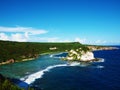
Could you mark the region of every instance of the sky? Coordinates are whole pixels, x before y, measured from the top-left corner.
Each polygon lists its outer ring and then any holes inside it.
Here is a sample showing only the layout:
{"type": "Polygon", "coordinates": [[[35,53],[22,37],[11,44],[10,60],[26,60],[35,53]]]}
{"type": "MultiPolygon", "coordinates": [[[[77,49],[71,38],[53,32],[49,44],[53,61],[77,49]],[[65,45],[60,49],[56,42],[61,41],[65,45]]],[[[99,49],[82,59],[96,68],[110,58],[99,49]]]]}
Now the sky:
{"type": "Polygon", "coordinates": [[[120,0],[0,0],[0,40],[18,41],[21,42],[79,42],[85,44],[109,45],[120,45],[120,0]]]}

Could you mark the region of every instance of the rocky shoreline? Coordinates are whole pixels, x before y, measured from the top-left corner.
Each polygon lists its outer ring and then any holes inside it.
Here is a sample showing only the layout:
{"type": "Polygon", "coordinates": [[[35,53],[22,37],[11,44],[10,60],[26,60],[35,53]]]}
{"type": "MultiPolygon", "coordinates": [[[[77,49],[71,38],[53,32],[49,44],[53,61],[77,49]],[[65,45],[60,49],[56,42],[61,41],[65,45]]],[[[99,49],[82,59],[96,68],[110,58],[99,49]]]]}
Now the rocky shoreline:
{"type": "MultiPolygon", "coordinates": [[[[74,60],[86,62],[89,62],[98,60],[98,59],[94,57],[93,51],[104,50],[115,50],[120,49],[116,47],[102,46],[87,46],[89,50],[87,51],[85,51],[80,48],[79,48],[75,50],[71,49],[70,51],[66,51],[68,52],[68,56],[64,58],[61,59],[65,60],[74,61],[74,60]]],[[[8,64],[17,62],[13,59],[10,59],[5,62],[1,62],[0,65],[8,64]]],[[[33,60],[36,58],[26,58],[24,59],[20,60],[22,61],[26,61],[33,60]]],[[[40,55],[51,54],[49,53],[42,53],[44,54],[40,54],[40,55]]]]}
{"type": "Polygon", "coordinates": [[[94,54],[90,51],[86,51],[86,52],[82,50],[81,49],[80,47],[79,49],[73,50],[73,49],[69,51],[68,52],[67,58],[66,56],[64,59],[64,60],[73,61],[84,61],[84,62],[88,61],[92,61],[96,58],[94,58],[94,54]]]}
{"type": "Polygon", "coordinates": [[[64,58],[63,59],[63,60],[74,61],[86,62],[90,62],[99,61],[100,59],[99,58],[95,58],[94,55],[93,51],[104,50],[115,50],[120,48],[114,47],[108,47],[98,46],[100,47],[96,46],[88,46],[89,50],[87,51],[85,51],[80,48],[79,48],[75,50],[71,49],[72,50],[68,51],[68,56],[64,58]]]}
{"type": "Polygon", "coordinates": [[[86,46],[92,51],[105,50],[116,50],[120,48],[108,46],[86,46]]]}
{"type": "Polygon", "coordinates": [[[10,59],[5,62],[1,62],[0,65],[9,64],[17,62],[29,61],[34,59],[36,58],[25,58],[27,59],[23,59],[20,61],[15,61],[14,59],[10,59]]]}

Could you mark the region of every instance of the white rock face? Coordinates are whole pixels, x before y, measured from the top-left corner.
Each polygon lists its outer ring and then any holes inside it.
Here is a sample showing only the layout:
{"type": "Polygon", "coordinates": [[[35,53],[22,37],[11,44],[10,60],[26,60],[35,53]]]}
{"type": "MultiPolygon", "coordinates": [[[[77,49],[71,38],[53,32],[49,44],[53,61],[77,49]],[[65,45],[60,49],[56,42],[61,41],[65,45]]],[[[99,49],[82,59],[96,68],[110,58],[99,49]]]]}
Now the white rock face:
{"type": "Polygon", "coordinates": [[[81,61],[89,61],[93,59],[95,59],[94,56],[95,55],[91,52],[87,52],[81,56],[81,61]]]}
{"type": "Polygon", "coordinates": [[[75,49],[77,50],[71,50],[68,52],[68,56],[65,58],[68,60],[73,60],[86,61],[90,61],[94,59],[95,59],[94,56],[93,52],[87,51],[88,52],[84,52],[84,51],[80,49],[81,50],[75,49]]]}
{"type": "Polygon", "coordinates": [[[67,57],[68,60],[73,60],[75,58],[71,57],[67,57]]]}

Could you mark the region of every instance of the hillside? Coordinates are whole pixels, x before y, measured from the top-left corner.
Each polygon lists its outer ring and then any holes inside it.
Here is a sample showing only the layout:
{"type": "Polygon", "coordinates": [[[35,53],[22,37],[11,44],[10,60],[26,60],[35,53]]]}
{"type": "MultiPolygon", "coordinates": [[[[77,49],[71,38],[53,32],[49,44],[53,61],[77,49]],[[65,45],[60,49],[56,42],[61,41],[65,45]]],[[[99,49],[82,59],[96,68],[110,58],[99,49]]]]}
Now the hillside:
{"type": "Polygon", "coordinates": [[[41,54],[47,53],[62,52],[66,52],[64,51],[74,49],[81,48],[84,50],[89,50],[86,46],[81,44],[77,42],[67,43],[43,43],[27,42],[20,42],[4,41],[0,41],[0,63],[3,62],[13,63],[13,62],[22,61],[24,59],[32,58],[36,58],[41,54]]]}

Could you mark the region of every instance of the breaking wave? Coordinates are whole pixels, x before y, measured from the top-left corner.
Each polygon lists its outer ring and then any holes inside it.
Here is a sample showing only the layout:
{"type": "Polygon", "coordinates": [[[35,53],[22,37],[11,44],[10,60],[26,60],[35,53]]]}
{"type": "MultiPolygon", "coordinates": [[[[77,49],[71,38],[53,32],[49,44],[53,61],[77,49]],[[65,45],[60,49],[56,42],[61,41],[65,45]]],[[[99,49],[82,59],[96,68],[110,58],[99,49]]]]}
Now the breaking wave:
{"type": "Polygon", "coordinates": [[[103,58],[98,58],[99,60],[95,62],[105,62],[105,59],[103,58]]]}
{"type": "Polygon", "coordinates": [[[95,68],[104,68],[104,66],[99,65],[95,68]]]}
{"type": "MultiPolygon", "coordinates": [[[[28,84],[29,84],[33,83],[36,79],[41,78],[42,78],[42,76],[46,73],[44,72],[48,72],[52,69],[57,67],[61,67],[72,66],[79,66],[84,67],[89,66],[85,63],[75,62],[68,62],[70,63],[62,64],[61,64],[49,66],[46,68],[37,72],[24,77],[25,78],[21,78],[21,80],[27,83],[28,84]]],[[[104,59],[101,58],[99,61],[96,62],[104,62],[104,59]]],[[[104,68],[104,66],[97,66],[97,68],[104,68]]],[[[53,57],[52,55],[51,57],[53,57]]]]}
{"type": "Polygon", "coordinates": [[[26,76],[23,78],[20,79],[28,84],[30,84],[36,80],[36,79],[41,78],[43,78],[41,77],[45,74],[44,73],[49,71],[54,68],[58,67],[69,66],[76,66],[80,64],[78,63],[73,63],[75,62],[68,64],[61,64],[49,66],[46,68],[37,72],[30,75],[26,76]]]}

